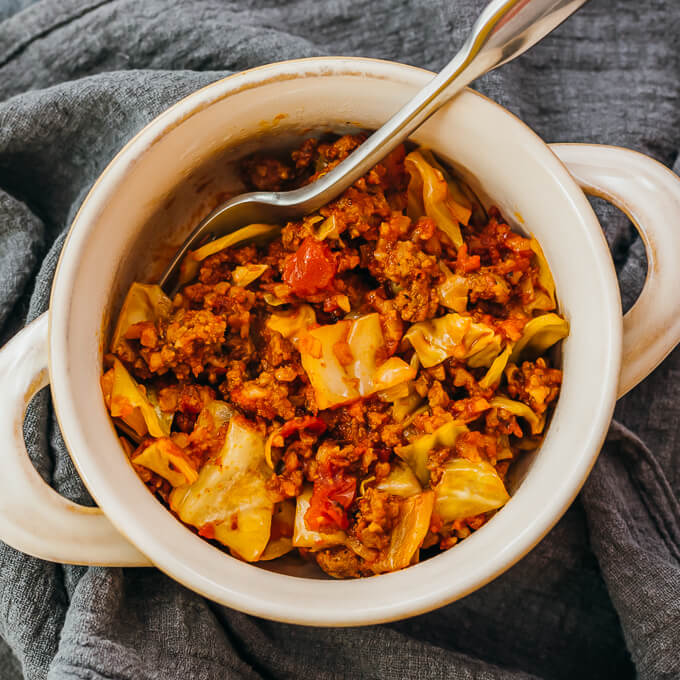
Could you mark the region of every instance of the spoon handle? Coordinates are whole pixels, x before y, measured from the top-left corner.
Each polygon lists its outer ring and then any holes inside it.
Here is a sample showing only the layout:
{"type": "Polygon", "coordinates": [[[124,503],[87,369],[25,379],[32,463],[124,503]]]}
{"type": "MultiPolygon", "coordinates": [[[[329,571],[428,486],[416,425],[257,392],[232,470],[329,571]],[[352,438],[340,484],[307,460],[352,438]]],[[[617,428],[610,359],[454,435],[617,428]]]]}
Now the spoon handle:
{"type": "Polygon", "coordinates": [[[585,0],[493,0],[485,8],[475,23],[473,29],[461,50],[424,88],[340,164],[312,184],[296,190],[281,193],[276,197],[279,208],[292,207],[297,215],[315,211],[339,195],[401,143],[420,125],[468,84],[484,74],[520,55],[553,30],[587,1],[585,0]]]}

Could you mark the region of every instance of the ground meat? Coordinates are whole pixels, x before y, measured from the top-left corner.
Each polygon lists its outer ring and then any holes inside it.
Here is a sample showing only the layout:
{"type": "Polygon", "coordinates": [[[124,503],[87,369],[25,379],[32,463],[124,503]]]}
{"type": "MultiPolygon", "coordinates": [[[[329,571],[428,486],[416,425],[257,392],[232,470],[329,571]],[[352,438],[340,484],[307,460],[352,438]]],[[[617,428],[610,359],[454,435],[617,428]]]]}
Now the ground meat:
{"type": "Polygon", "coordinates": [[[450,403],[450,398],[442,384],[439,380],[435,380],[429,389],[427,395],[428,403],[432,408],[439,407],[445,407],[450,403]]]}
{"type": "Polygon", "coordinates": [[[469,298],[472,303],[482,300],[490,300],[499,304],[506,304],[510,299],[511,290],[510,286],[506,280],[497,274],[486,269],[473,273],[466,276],[466,282],[469,286],[469,298]]]}
{"type": "Polygon", "coordinates": [[[294,406],[288,397],[289,393],[289,383],[278,381],[273,373],[267,372],[262,372],[257,379],[245,382],[239,386],[227,391],[225,395],[233,403],[249,415],[256,415],[271,420],[278,416],[285,419],[293,419],[296,413],[294,406]]]}
{"type": "Polygon", "coordinates": [[[185,380],[192,376],[197,377],[203,372],[211,357],[219,353],[227,326],[225,319],[208,311],[180,310],[172,320],[161,328],[161,342],[155,349],[142,348],[140,353],[152,373],[164,373],[171,369],[179,380],[185,380]]]}
{"type": "Polygon", "coordinates": [[[279,191],[283,189],[292,178],[294,174],[291,168],[280,160],[273,158],[262,158],[254,157],[243,162],[242,167],[244,181],[259,190],[268,191],[279,191]]]}
{"type": "Polygon", "coordinates": [[[358,511],[353,529],[353,533],[360,542],[369,549],[383,550],[388,547],[392,529],[399,516],[401,501],[400,497],[391,495],[373,488],[368,488],[364,496],[358,500],[358,511]]]}
{"type": "Polygon", "coordinates": [[[398,309],[394,300],[387,299],[382,290],[376,290],[366,294],[366,300],[380,315],[381,326],[386,343],[387,355],[390,356],[395,353],[399,346],[404,332],[404,324],[398,309]]]}
{"type": "Polygon", "coordinates": [[[543,414],[549,406],[558,396],[562,378],[562,371],[548,367],[546,359],[540,358],[533,362],[525,362],[519,367],[513,363],[507,368],[508,388],[508,393],[514,398],[527,404],[538,414],[543,414]]]}
{"type": "Polygon", "coordinates": [[[323,571],[336,578],[355,578],[361,576],[360,567],[360,559],[355,552],[344,546],[337,546],[316,552],[315,557],[317,562],[323,571]]]}
{"type": "Polygon", "coordinates": [[[439,298],[436,288],[443,276],[437,259],[423,250],[421,246],[405,238],[409,236],[410,221],[399,213],[392,216],[390,220],[381,225],[379,238],[368,268],[372,275],[379,281],[387,283],[397,292],[393,305],[404,321],[411,322],[423,321],[434,316],[439,305],[439,298]]]}
{"type": "Polygon", "coordinates": [[[334,219],[336,233],[340,236],[346,234],[350,239],[374,234],[382,221],[391,217],[392,210],[384,194],[370,194],[361,192],[354,187],[350,187],[341,197],[320,210],[321,217],[334,219]]]}
{"type": "Polygon", "coordinates": [[[159,392],[158,397],[159,406],[163,412],[175,414],[174,423],[178,430],[189,434],[193,429],[198,415],[205,406],[215,399],[215,391],[208,386],[185,383],[162,388],[159,392]]]}
{"type": "Polygon", "coordinates": [[[286,339],[279,333],[263,328],[261,332],[262,343],[260,343],[261,351],[261,363],[263,368],[268,369],[273,369],[283,366],[293,366],[297,375],[300,371],[300,355],[290,340],[286,339]]]}
{"type": "Polygon", "coordinates": [[[305,140],[299,149],[292,152],[291,156],[297,171],[300,171],[305,169],[311,164],[318,146],[318,141],[313,138],[305,140]]]}

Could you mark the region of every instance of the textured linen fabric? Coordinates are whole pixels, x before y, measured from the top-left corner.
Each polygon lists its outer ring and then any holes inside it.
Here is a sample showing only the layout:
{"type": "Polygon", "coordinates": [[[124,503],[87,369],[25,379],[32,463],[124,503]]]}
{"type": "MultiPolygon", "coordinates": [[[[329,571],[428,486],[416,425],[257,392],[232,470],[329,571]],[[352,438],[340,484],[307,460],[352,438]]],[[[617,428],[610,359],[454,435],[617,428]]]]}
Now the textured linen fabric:
{"type": "MultiPolygon", "coordinates": [[[[153,569],[106,569],[56,565],[28,557],[0,543],[0,678],[152,680],[234,678],[680,678],[680,429],[680,351],[675,351],[647,380],[619,402],[607,443],[581,495],[545,540],[504,575],[463,600],[425,615],[386,625],[344,629],[317,629],[280,624],[250,617],[206,601],[153,569]]],[[[134,0],[0,0],[0,341],[46,310],[55,266],[69,223],[94,180],[125,141],[164,109],[192,91],[233,71],[287,58],[336,54],[380,57],[438,70],[461,44],[481,6],[481,1],[315,0],[237,2],[134,0]]],[[[478,88],[520,116],[547,141],[589,141],[633,147],[680,171],[680,4],[661,0],[594,0],[527,55],[476,83],[478,88]]],[[[25,424],[26,440],[37,469],[60,493],[78,502],[91,503],[66,451],[45,390],[34,400],[25,424]]],[[[645,272],[644,251],[629,222],[599,201],[596,206],[614,255],[626,308],[641,290],[645,272]]]]}

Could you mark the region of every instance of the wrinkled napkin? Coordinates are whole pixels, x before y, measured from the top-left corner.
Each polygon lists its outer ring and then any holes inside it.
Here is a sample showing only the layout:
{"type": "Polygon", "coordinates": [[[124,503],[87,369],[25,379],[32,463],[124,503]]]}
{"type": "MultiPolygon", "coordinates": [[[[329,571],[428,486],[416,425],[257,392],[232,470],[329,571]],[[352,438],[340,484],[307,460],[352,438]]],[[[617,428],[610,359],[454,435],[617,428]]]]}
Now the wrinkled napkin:
{"type": "MultiPolygon", "coordinates": [[[[46,563],[0,545],[0,678],[145,680],[236,678],[680,678],[680,430],[680,351],[675,351],[647,380],[619,402],[605,448],[578,499],[544,541],[503,576],[463,600],[425,615],[386,625],[344,629],[305,628],[253,618],[204,600],[153,569],[86,568],[46,563]]],[[[56,262],[68,225],[92,183],[119,148],[144,125],[184,95],[231,72],[287,58],[332,54],[375,56],[438,70],[461,44],[482,4],[474,0],[411,3],[406,0],[254,1],[248,2],[129,0],[0,0],[0,341],[45,310],[56,262]]],[[[520,116],[547,141],[588,141],[630,146],[680,171],[680,4],[661,0],[593,0],[549,38],[521,58],[478,82],[476,87],[520,116]]],[[[60,493],[78,502],[91,502],[67,454],[45,390],[35,399],[25,422],[26,441],[38,470],[60,493]]],[[[626,309],[639,293],[645,276],[644,250],[630,223],[618,212],[598,202],[597,209],[613,252],[626,309]]]]}

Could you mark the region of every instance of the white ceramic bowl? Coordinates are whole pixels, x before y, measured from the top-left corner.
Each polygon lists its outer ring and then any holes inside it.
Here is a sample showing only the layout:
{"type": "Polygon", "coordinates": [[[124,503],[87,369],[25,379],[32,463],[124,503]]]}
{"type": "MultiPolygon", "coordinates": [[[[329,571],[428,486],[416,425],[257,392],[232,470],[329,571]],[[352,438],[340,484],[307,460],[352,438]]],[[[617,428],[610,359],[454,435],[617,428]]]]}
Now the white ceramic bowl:
{"type": "Polygon", "coordinates": [[[234,180],[227,161],[263,145],[288,143],[309,130],[342,130],[352,125],[375,129],[432,77],[429,72],[398,64],[364,59],[322,58],[273,64],[232,76],[194,93],[158,117],[125,146],[94,185],[74,221],[56,272],[49,311],[15,337],[0,353],[1,400],[0,539],[21,550],[49,560],[86,564],[137,566],[153,564],[198,593],[239,610],[270,619],[313,625],[356,625],[386,621],[431,610],[475,590],[514,564],[548,532],[575,497],[597,456],[617,397],[644,377],[680,339],[677,293],[680,277],[673,259],[680,250],[680,181],[656,162],[626,150],[577,145],[548,148],[530,129],[498,105],[471,91],[465,92],[425,123],[412,138],[434,149],[457,168],[514,223],[539,238],[553,272],[562,311],[572,328],[563,346],[564,384],[546,440],[505,507],[486,525],[449,551],[402,571],[354,581],[338,581],[277,573],[234,559],[186,529],[147,490],[125,458],[104,405],[99,384],[108,320],[131,280],[157,272],[190,227],[213,205],[216,192],[234,180]],[[22,437],[23,412],[32,395],[49,380],[63,436],[79,473],[101,510],[74,505],[46,486],[30,464],[22,437]],[[649,277],[640,300],[623,321],[613,264],[596,218],[572,174],[588,189],[611,198],[640,225],[648,249],[649,277]]]}

